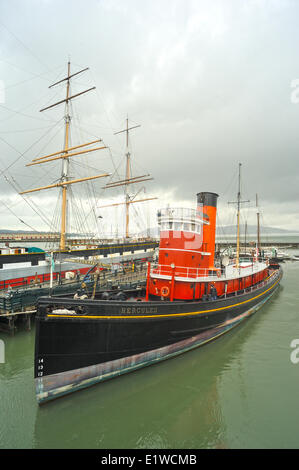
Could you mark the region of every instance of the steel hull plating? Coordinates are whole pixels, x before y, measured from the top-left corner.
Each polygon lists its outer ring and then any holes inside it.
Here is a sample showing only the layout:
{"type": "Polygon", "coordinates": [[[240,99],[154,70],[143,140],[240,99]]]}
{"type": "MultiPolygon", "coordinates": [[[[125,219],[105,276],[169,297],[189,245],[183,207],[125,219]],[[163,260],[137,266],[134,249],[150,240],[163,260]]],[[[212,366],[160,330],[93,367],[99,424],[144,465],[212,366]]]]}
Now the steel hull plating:
{"type": "Polygon", "coordinates": [[[221,300],[206,302],[134,302],[86,301],[84,305],[86,310],[83,315],[71,313],[76,304],[71,300],[62,299],[54,304],[55,299],[41,299],[36,331],[35,376],[37,400],[41,403],[114,377],[159,362],[200,346],[224,334],[254,313],[272,296],[279,284],[282,272],[278,271],[267,283],[251,292],[221,300]],[[55,313],[56,308],[63,305],[68,309],[70,313],[55,313]]]}

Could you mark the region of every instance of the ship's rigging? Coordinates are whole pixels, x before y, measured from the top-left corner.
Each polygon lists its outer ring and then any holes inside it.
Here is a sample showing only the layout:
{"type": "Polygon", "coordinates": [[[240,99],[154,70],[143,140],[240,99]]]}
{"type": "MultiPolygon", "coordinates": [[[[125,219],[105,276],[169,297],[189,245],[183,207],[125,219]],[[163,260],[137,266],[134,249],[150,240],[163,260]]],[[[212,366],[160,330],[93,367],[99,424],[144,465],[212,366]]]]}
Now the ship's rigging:
{"type": "MultiPolygon", "coordinates": [[[[60,189],[60,214],[55,216],[51,225],[51,231],[57,232],[57,224],[59,221],[60,227],[60,239],[59,246],[60,250],[65,250],[67,246],[67,242],[66,238],[69,231],[70,210],[69,204],[72,199],[72,210],[78,219],[80,208],[74,201],[74,197],[72,193],[72,186],[77,183],[88,182],[110,176],[109,181],[102,189],[125,188],[125,198],[124,202],[103,205],[100,207],[109,207],[121,205],[125,205],[125,238],[130,238],[130,205],[133,204],[158,199],[153,197],[142,198],[140,196],[141,187],[133,196],[129,192],[129,186],[148,181],[154,179],[148,174],[143,174],[139,176],[133,176],[131,165],[131,154],[129,150],[129,132],[133,129],[141,126],[138,125],[129,126],[129,119],[126,120],[126,128],[113,134],[126,133],[126,151],[125,155],[126,161],[125,177],[121,179],[116,168],[113,174],[105,171],[91,176],[82,176],[75,178],[71,173],[70,164],[80,166],[80,157],[86,154],[90,154],[96,151],[106,149],[110,150],[100,137],[81,144],[74,145],[71,141],[70,129],[72,117],[70,108],[72,100],[95,89],[95,87],[91,87],[83,91],[76,93],[71,93],[71,80],[89,69],[85,68],[77,72],[71,73],[70,61],[68,64],[66,77],[53,83],[49,88],[52,88],[58,85],[66,85],[66,91],[65,98],[42,108],[39,112],[43,112],[62,104],[65,104],[64,121],[64,143],[61,149],[43,156],[38,156],[25,166],[32,167],[43,165],[49,163],[61,161],[62,165],[60,177],[51,184],[41,185],[33,189],[18,191],[21,196],[49,189],[56,188],[60,189]],[[118,179],[114,179],[115,175],[118,179]]],[[[76,225],[85,228],[85,236],[88,232],[85,222],[76,225]]],[[[87,214],[87,210],[81,210],[81,216],[86,220],[87,214]]],[[[95,204],[88,213],[93,212],[95,220],[98,218],[95,213],[95,204]]],[[[90,237],[95,235],[89,232],[90,237]]]]}
{"type": "Polygon", "coordinates": [[[98,208],[115,207],[121,205],[125,205],[126,214],[125,217],[125,237],[127,240],[130,236],[130,231],[129,227],[130,219],[130,214],[129,209],[131,204],[143,202],[157,199],[157,197],[139,199],[135,199],[140,192],[139,189],[134,196],[130,196],[128,186],[132,184],[136,184],[154,179],[148,174],[132,177],[131,166],[131,155],[129,149],[129,131],[130,131],[141,126],[139,124],[134,126],[129,127],[129,120],[127,116],[126,123],[126,128],[113,134],[115,135],[126,132],[126,151],[125,155],[126,159],[126,170],[125,179],[116,181],[110,182],[103,188],[108,189],[115,188],[121,186],[125,186],[125,201],[101,206],[98,208]]]}
{"type": "Polygon", "coordinates": [[[39,111],[42,112],[65,102],[65,134],[64,147],[63,149],[48,155],[34,159],[26,166],[29,166],[51,162],[57,160],[62,160],[62,167],[61,176],[59,182],[49,185],[23,191],[19,194],[25,194],[52,188],[61,188],[62,193],[61,216],[60,242],[59,246],[61,250],[66,250],[67,212],[67,194],[69,185],[82,182],[109,176],[108,172],[88,177],[72,179],[72,181],[69,176],[69,166],[71,157],[106,148],[105,146],[90,148],[74,152],[74,150],[92,145],[102,141],[100,140],[94,141],[75,146],[70,146],[69,138],[71,117],[69,108],[71,100],[88,92],[96,88],[94,87],[90,88],[79,93],[72,95],[70,93],[70,82],[73,77],[87,70],[87,68],[83,69],[78,72],[71,74],[70,62],[68,62],[67,76],[51,85],[50,85],[49,89],[63,82],[66,82],[66,98],[48,106],[39,111]]]}

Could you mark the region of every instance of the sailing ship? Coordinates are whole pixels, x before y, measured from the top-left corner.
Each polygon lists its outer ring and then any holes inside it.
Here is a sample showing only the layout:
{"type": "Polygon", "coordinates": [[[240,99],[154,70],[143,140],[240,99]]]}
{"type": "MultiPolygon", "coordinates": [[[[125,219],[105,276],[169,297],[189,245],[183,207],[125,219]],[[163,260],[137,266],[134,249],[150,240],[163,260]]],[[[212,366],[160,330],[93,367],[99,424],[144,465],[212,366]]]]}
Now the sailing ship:
{"type": "Polygon", "coordinates": [[[57,258],[52,261],[51,256],[41,249],[34,247],[6,247],[0,249],[0,291],[6,292],[7,289],[24,287],[25,288],[31,285],[46,283],[50,282],[51,272],[51,265],[53,270],[52,277],[54,281],[63,279],[68,277],[73,277],[83,275],[89,270],[92,265],[84,264],[75,261],[58,258],[60,252],[56,252],[57,258]]]}
{"type": "MultiPolygon", "coordinates": [[[[97,88],[93,87],[75,94],[71,95],[71,79],[88,70],[88,67],[71,74],[71,65],[68,61],[67,68],[67,76],[49,86],[51,88],[66,83],[66,94],[65,98],[40,110],[42,112],[60,105],[65,104],[64,123],[64,142],[63,149],[41,157],[35,158],[26,166],[30,167],[55,162],[62,162],[61,178],[56,183],[20,192],[21,195],[29,194],[55,188],[61,190],[61,212],[60,216],[61,222],[59,237],[59,248],[51,250],[53,257],[53,279],[64,279],[70,271],[73,275],[85,275],[93,264],[93,260],[85,264],[75,261],[80,257],[86,260],[91,257],[100,259],[102,263],[106,264],[110,262],[109,256],[114,256],[113,261],[141,259],[146,259],[152,255],[154,249],[158,244],[156,240],[148,238],[135,239],[130,235],[129,226],[129,208],[131,204],[156,199],[152,198],[138,199],[129,196],[128,186],[150,180],[150,175],[134,176],[130,174],[129,131],[140,125],[129,127],[129,119],[126,120],[127,125],[125,129],[116,133],[126,132],[126,178],[120,181],[112,180],[103,187],[109,189],[125,185],[125,202],[112,205],[126,204],[126,234],[123,239],[111,240],[105,240],[100,243],[93,239],[81,242],[77,247],[69,243],[67,237],[69,198],[70,188],[75,184],[110,177],[110,173],[106,172],[91,176],[72,179],[70,175],[70,162],[79,156],[106,149],[101,138],[74,146],[70,144],[70,133],[71,119],[70,106],[72,100],[97,88]]],[[[10,287],[24,287],[36,282],[41,283],[50,281],[50,270],[51,262],[50,258],[44,250],[36,249],[28,249],[24,247],[1,247],[0,252],[0,289],[6,289],[10,287]]]]}
{"type": "MultiPolygon", "coordinates": [[[[197,208],[168,208],[157,211],[160,228],[159,263],[148,263],[147,282],[143,292],[138,291],[106,292],[93,298],[81,299],[50,297],[40,297],[36,319],[35,364],[34,370],[37,401],[42,403],[86,387],[159,362],[203,345],[221,336],[247,319],[265,304],[277,290],[282,276],[281,267],[257,256],[246,260],[239,255],[240,243],[237,239],[237,259],[231,260],[227,257],[215,259],[215,232],[218,194],[211,192],[199,192],[197,196],[197,208]]],[[[238,237],[239,228],[241,197],[239,189],[237,204],[238,237]]]]}

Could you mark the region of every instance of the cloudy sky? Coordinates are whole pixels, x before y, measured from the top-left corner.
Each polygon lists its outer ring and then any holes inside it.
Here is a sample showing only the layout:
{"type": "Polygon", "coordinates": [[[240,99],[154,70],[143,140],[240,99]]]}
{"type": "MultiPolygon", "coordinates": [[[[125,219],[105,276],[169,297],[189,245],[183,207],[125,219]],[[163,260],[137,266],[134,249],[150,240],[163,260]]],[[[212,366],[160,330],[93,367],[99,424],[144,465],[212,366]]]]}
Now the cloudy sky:
{"type": "MultiPolygon", "coordinates": [[[[155,178],[140,195],[160,197],[151,207],[150,218],[157,205],[194,206],[197,191],[210,191],[219,193],[219,219],[222,224],[232,224],[235,216],[227,201],[235,200],[237,191],[238,162],[242,162],[242,198],[251,202],[244,205],[243,217],[251,224],[255,221],[255,195],[258,194],[264,225],[299,231],[298,193],[299,181],[299,81],[298,29],[299,3],[295,0],[84,0],[2,0],[0,4],[0,150],[1,226],[15,229],[47,229],[47,222],[55,205],[53,189],[24,199],[16,191],[50,184],[58,179],[61,169],[58,163],[25,168],[26,164],[34,158],[59,150],[63,144],[63,104],[40,114],[39,109],[64,98],[64,84],[49,90],[49,85],[65,76],[68,59],[74,72],[86,67],[91,69],[73,80],[72,90],[73,94],[96,85],[96,90],[72,101],[72,144],[76,145],[99,136],[110,149],[101,151],[96,156],[84,156],[89,168],[83,168],[83,157],[77,160],[71,172],[84,175],[116,170],[120,180],[124,173],[124,135],[112,135],[124,127],[127,114],[132,125],[142,124],[131,135],[132,169],[135,175],[150,173],[155,178]]],[[[116,196],[101,190],[103,183],[99,180],[88,190],[105,205],[116,196]]],[[[105,210],[101,214],[111,223],[122,214],[105,210]]],[[[77,211],[91,210],[85,201],[77,211]]]]}

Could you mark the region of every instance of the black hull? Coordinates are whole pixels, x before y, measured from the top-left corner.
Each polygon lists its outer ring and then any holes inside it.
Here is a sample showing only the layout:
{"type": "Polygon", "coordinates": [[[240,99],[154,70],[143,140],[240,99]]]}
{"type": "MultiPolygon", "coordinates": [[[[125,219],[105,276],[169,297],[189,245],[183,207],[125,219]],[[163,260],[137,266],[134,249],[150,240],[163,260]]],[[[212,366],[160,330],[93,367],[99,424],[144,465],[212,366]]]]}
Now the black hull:
{"type": "Polygon", "coordinates": [[[266,302],[278,287],[283,272],[279,269],[271,275],[268,281],[248,292],[215,301],[183,302],[151,301],[147,302],[125,301],[82,300],[47,298],[40,298],[36,326],[35,376],[37,398],[40,403],[110,378],[163,360],[199,346],[225,333],[252,314],[266,302]]]}

